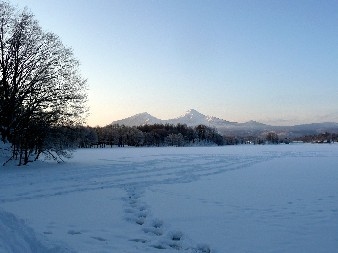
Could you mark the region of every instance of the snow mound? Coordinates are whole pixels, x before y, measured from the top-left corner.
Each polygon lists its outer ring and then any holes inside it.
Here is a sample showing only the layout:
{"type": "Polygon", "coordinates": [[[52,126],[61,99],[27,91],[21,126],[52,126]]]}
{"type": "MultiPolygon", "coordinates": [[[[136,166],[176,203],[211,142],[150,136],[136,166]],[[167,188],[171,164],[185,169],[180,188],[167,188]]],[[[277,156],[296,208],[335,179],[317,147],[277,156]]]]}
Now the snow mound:
{"type": "Polygon", "coordinates": [[[32,253],[62,253],[73,252],[68,249],[57,246],[51,245],[47,246],[43,245],[40,240],[38,240],[34,230],[27,226],[24,221],[19,219],[12,214],[4,211],[0,209],[0,253],[15,253],[19,252],[32,253]]]}

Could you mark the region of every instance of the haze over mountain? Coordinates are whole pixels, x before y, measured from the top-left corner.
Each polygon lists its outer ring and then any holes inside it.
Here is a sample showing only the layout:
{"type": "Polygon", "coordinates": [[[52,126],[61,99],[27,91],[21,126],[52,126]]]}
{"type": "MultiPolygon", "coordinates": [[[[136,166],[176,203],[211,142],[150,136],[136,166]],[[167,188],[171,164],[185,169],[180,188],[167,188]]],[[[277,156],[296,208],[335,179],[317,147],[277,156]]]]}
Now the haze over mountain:
{"type": "Polygon", "coordinates": [[[298,136],[310,134],[316,134],[326,132],[338,132],[338,123],[331,122],[319,123],[305,124],[290,126],[273,126],[254,121],[250,121],[242,123],[232,122],[212,116],[205,115],[193,109],[190,109],[180,116],[176,118],[165,120],[160,119],[153,116],[146,112],[137,114],[130,117],[112,122],[112,124],[116,124],[130,126],[138,126],[148,124],[148,125],[155,124],[185,124],[192,127],[199,125],[204,125],[215,128],[222,134],[227,135],[238,135],[242,136],[253,135],[261,135],[271,131],[283,136],[298,136]]]}

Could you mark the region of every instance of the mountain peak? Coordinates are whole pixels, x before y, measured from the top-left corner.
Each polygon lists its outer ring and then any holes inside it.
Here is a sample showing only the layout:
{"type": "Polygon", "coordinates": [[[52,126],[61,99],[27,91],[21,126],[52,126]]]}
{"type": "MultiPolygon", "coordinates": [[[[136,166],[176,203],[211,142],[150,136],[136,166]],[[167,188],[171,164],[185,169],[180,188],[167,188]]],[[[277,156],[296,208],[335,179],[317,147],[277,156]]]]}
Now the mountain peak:
{"type": "Polygon", "coordinates": [[[180,119],[183,118],[194,119],[192,118],[197,119],[202,119],[206,118],[206,116],[194,109],[190,109],[186,111],[185,114],[179,117],[180,119]]]}
{"type": "Polygon", "coordinates": [[[112,122],[112,124],[117,124],[129,126],[138,126],[147,124],[151,125],[152,124],[157,124],[162,123],[162,120],[159,119],[155,117],[146,112],[142,112],[144,113],[139,113],[133,116],[120,120],[112,122]]]}
{"type": "Polygon", "coordinates": [[[230,124],[235,124],[215,117],[207,116],[201,113],[194,109],[189,109],[184,114],[179,117],[174,119],[164,120],[159,119],[153,116],[146,112],[136,114],[136,115],[126,118],[121,120],[115,121],[111,124],[117,124],[129,126],[135,126],[149,124],[176,124],[180,123],[181,124],[185,124],[188,126],[206,125],[207,126],[217,127],[226,126],[230,124]]]}
{"type": "Polygon", "coordinates": [[[200,116],[201,113],[194,109],[190,109],[188,110],[187,110],[185,114],[199,114],[200,116]]]}
{"type": "Polygon", "coordinates": [[[196,110],[194,109],[190,109],[186,111],[185,114],[184,114],[179,117],[173,120],[179,120],[183,122],[188,125],[194,124],[194,122],[198,122],[202,120],[202,121],[207,117],[196,110]]]}
{"type": "Polygon", "coordinates": [[[131,117],[133,117],[146,116],[144,117],[151,116],[152,117],[149,113],[145,112],[141,113],[139,113],[131,117]]]}

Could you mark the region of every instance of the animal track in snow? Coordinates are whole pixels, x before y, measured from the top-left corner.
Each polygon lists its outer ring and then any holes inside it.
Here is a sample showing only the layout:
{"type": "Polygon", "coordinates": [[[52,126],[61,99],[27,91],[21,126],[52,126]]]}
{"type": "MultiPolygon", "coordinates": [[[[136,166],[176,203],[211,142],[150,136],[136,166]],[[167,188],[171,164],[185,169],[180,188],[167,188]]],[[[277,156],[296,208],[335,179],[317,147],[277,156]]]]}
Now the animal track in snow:
{"type": "Polygon", "coordinates": [[[208,245],[201,245],[193,246],[193,243],[188,239],[186,237],[182,231],[173,231],[169,230],[162,220],[157,218],[152,217],[151,213],[147,204],[141,201],[143,190],[134,186],[127,186],[125,189],[127,193],[127,197],[123,198],[125,205],[125,209],[124,209],[126,220],[141,227],[141,230],[147,239],[141,237],[128,240],[131,242],[140,243],[149,247],[161,250],[169,250],[182,251],[190,253],[213,253],[208,245]]]}

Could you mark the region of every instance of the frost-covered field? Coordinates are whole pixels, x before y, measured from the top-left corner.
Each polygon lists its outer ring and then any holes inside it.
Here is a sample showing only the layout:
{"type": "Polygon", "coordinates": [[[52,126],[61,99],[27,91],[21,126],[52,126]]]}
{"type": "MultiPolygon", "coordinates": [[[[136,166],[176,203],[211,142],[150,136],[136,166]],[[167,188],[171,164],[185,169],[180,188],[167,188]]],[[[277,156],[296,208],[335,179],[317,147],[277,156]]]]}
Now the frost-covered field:
{"type": "Polygon", "coordinates": [[[123,252],[127,253],[146,252],[275,252],[337,252],[338,244],[338,145],[293,144],[272,146],[253,146],[249,145],[217,147],[84,149],[76,152],[73,159],[64,164],[36,163],[26,167],[6,167],[0,169],[0,252],[123,252]]]}

